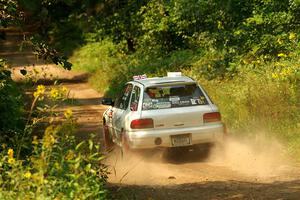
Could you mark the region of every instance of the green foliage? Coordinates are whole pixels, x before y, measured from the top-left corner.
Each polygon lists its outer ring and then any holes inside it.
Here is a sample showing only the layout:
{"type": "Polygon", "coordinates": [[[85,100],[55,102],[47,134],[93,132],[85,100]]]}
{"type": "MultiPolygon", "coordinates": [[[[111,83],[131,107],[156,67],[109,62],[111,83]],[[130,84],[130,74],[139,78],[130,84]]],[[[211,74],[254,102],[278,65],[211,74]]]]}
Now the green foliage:
{"type": "Polygon", "coordinates": [[[87,42],[100,42],[108,40],[122,46],[122,53],[131,54],[137,52],[142,57],[149,56],[156,59],[171,55],[172,51],[191,50],[207,55],[211,49],[221,52],[220,61],[216,64],[215,75],[209,77],[223,76],[229,71],[236,71],[232,64],[242,56],[252,57],[267,56],[271,59],[279,53],[288,53],[292,48],[290,43],[284,42],[289,34],[299,32],[300,6],[298,0],[271,1],[260,0],[250,1],[229,0],[223,1],[181,0],[159,1],[151,1],[147,0],[137,1],[128,0],[124,1],[97,1],[61,0],[33,1],[23,0],[19,3],[25,9],[33,13],[29,19],[39,22],[39,32],[45,41],[70,55],[75,48],[87,42]]]}
{"type": "Polygon", "coordinates": [[[177,35],[172,31],[174,31],[171,26],[171,22],[170,17],[168,14],[169,11],[167,3],[160,1],[157,2],[151,1],[146,5],[142,7],[139,14],[142,19],[140,26],[141,32],[142,30],[142,35],[139,39],[139,45],[144,52],[145,50],[145,54],[150,53],[163,53],[172,51],[176,47],[176,43],[180,43],[180,38],[177,38],[177,35]]]}
{"type": "MultiPolygon", "coordinates": [[[[34,138],[33,142],[34,148],[33,154],[25,160],[17,160],[14,156],[10,156],[5,148],[0,155],[1,169],[1,183],[0,195],[1,199],[56,199],[107,199],[107,193],[104,187],[106,180],[106,167],[102,166],[100,162],[103,158],[99,152],[99,146],[94,144],[92,140],[86,141],[76,144],[74,137],[71,135],[73,127],[73,122],[69,119],[62,124],[57,126],[49,126],[45,131],[43,139],[34,138]]],[[[7,151],[13,151],[11,149],[7,151]]]]}
{"type": "Polygon", "coordinates": [[[81,70],[93,73],[97,70],[101,70],[103,71],[108,70],[112,68],[116,65],[118,64],[118,60],[114,57],[116,57],[118,52],[117,52],[116,48],[112,42],[108,40],[104,40],[106,41],[88,43],[88,44],[82,47],[75,51],[70,60],[74,65],[74,69],[77,70],[81,70]]]}
{"type": "Polygon", "coordinates": [[[11,74],[6,65],[4,60],[0,59],[0,111],[1,109],[0,116],[0,143],[13,143],[12,138],[20,132],[20,130],[23,130],[25,125],[24,120],[24,110],[23,100],[21,92],[16,84],[12,80],[10,74],[11,74]]]}
{"type": "MultiPolygon", "coordinates": [[[[38,28],[38,34],[33,38],[27,41],[25,39],[25,34],[24,37],[24,42],[28,42],[32,45],[38,57],[52,62],[55,64],[60,65],[66,69],[71,69],[72,64],[67,61],[65,57],[58,53],[54,48],[63,48],[55,43],[56,39],[53,38],[57,38],[60,40],[65,40],[65,36],[61,32],[54,37],[50,40],[51,35],[56,33],[54,28],[50,28],[47,26],[52,26],[56,27],[57,25],[62,23],[62,20],[58,19],[61,22],[52,24],[48,17],[49,13],[47,9],[41,5],[47,5],[51,7],[52,3],[59,4],[59,2],[55,1],[32,1],[22,0],[18,1],[14,0],[0,0],[1,10],[0,28],[6,28],[9,26],[15,26],[19,28],[23,31],[28,27],[25,27],[29,25],[31,26],[30,22],[34,21],[35,24],[40,24],[38,28]],[[31,12],[32,12],[38,15],[34,17],[30,16],[31,12]],[[49,40],[49,45],[45,42],[49,40]],[[60,37],[56,36],[59,35],[60,37]]],[[[0,35],[0,39],[5,39],[5,32],[1,30],[0,35]]],[[[59,27],[68,27],[67,31],[64,29],[61,30],[67,32],[69,32],[71,28],[70,28],[64,24],[59,27]]],[[[76,25],[73,25],[72,28],[77,27],[76,25]]],[[[74,42],[74,37],[70,39],[74,42]]],[[[74,32],[72,35],[75,36],[74,32]]]]}
{"type": "Polygon", "coordinates": [[[17,24],[21,16],[20,15],[17,11],[18,7],[17,1],[15,0],[0,0],[1,11],[0,28],[6,27],[10,25],[17,24]]]}
{"type": "Polygon", "coordinates": [[[100,151],[100,146],[91,139],[77,143],[73,134],[76,126],[76,120],[73,115],[72,110],[68,109],[64,112],[59,123],[53,121],[53,118],[58,116],[54,110],[59,102],[65,98],[67,93],[66,88],[52,88],[48,92],[44,85],[39,85],[33,95],[34,97],[25,129],[20,133],[21,137],[18,137],[14,144],[2,143],[0,157],[0,198],[5,199],[107,199],[108,195],[105,186],[107,175],[106,166],[102,165],[100,161],[104,158],[100,151]],[[24,150],[25,140],[30,140],[30,146],[32,151],[26,155],[20,156],[20,152],[24,150]],[[47,120],[46,126],[42,135],[36,132],[38,126],[47,120]]]}
{"type": "Polygon", "coordinates": [[[71,70],[72,64],[73,63],[68,62],[67,58],[65,56],[61,56],[56,50],[52,48],[42,41],[36,38],[32,38],[31,41],[34,50],[39,58],[44,60],[47,61],[54,63],[54,64],[62,66],[64,69],[71,70]]]}

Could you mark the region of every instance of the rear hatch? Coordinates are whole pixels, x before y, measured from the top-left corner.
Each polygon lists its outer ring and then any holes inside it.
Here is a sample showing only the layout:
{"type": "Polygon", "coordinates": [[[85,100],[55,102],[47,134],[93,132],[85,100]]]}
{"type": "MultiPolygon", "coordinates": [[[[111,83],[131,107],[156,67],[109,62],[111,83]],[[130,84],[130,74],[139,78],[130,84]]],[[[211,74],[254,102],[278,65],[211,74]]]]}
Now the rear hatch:
{"type": "Polygon", "coordinates": [[[155,129],[164,129],[177,128],[194,127],[203,125],[203,114],[205,113],[212,112],[212,109],[207,100],[202,90],[194,83],[178,83],[179,84],[153,86],[146,88],[143,97],[142,110],[142,114],[141,118],[149,118],[153,119],[155,129]]]}
{"type": "Polygon", "coordinates": [[[203,125],[203,114],[206,113],[211,112],[211,107],[207,105],[202,105],[204,106],[189,107],[181,108],[175,108],[160,110],[155,110],[143,111],[142,114],[142,118],[149,118],[153,119],[154,127],[156,129],[165,129],[176,128],[195,127],[203,125]]]}

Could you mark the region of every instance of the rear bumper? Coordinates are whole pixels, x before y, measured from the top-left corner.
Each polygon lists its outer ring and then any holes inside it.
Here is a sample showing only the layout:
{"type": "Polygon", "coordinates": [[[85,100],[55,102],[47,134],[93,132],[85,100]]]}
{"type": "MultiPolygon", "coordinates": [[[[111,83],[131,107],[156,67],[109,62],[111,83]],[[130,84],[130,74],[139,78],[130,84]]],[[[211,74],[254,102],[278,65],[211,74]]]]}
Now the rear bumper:
{"type": "Polygon", "coordinates": [[[172,143],[171,137],[177,135],[185,134],[189,134],[192,142],[188,145],[192,145],[206,143],[213,143],[218,141],[222,141],[224,136],[225,128],[223,124],[217,123],[219,124],[211,124],[199,127],[185,128],[160,130],[142,131],[138,131],[126,132],[126,137],[129,147],[133,149],[144,149],[160,147],[174,147],[172,143]],[[160,145],[155,142],[159,137],[161,141],[160,145]]]}

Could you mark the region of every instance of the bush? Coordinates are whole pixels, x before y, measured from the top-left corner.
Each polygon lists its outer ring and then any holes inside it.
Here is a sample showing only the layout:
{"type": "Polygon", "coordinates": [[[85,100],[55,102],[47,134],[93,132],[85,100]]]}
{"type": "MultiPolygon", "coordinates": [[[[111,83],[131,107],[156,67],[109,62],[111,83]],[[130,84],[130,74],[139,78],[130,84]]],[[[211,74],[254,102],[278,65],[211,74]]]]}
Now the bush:
{"type": "Polygon", "coordinates": [[[80,48],[74,52],[70,60],[73,64],[73,69],[77,70],[86,71],[92,73],[93,73],[98,70],[102,70],[103,71],[108,70],[117,65],[119,61],[116,57],[117,52],[116,48],[112,42],[108,40],[104,40],[106,41],[98,42],[88,43],[80,48]]]}
{"type": "Polygon", "coordinates": [[[0,154],[0,198],[3,199],[99,199],[107,199],[108,194],[105,188],[107,176],[106,166],[102,165],[100,161],[104,158],[100,152],[100,146],[91,140],[80,142],[76,142],[73,133],[75,129],[76,120],[73,116],[72,111],[68,109],[64,112],[60,123],[53,121],[53,117],[57,117],[57,113],[52,113],[57,103],[66,97],[67,91],[65,88],[53,88],[49,90],[42,85],[39,85],[33,95],[34,97],[26,126],[15,144],[10,146],[6,144],[2,144],[2,150],[0,154]],[[32,151],[25,156],[20,156],[20,152],[24,149],[24,141],[30,139],[32,151]],[[48,124],[42,136],[41,137],[33,130],[42,122],[48,124]],[[53,99],[55,103],[51,103],[53,99]]]}
{"type": "Polygon", "coordinates": [[[84,141],[78,144],[75,143],[74,137],[70,135],[73,125],[72,120],[68,119],[62,124],[57,126],[49,126],[45,131],[43,139],[38,140],[35,136],[32,142],[34,146],[34,153],[25,160],[16,160],[14,154],[14,149],[6,149],[0,154],[1,170],[1,180],[0,199],[56,199],[107,199],[107,193],[104,187],[106,180],[105,166],[101,165],[100,161],[104,157],[99,154],[99,146],[94,144],[91,139],[87,142],[84,141]]]}

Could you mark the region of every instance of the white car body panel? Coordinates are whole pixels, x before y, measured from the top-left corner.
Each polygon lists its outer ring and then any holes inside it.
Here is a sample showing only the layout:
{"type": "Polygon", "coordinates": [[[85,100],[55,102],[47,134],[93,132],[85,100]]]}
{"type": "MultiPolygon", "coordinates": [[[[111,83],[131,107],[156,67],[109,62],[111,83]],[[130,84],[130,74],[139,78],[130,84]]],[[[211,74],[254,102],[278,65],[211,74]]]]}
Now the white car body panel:
{"type": "Polygon", "coordinates": [[[150,110],[142,110],[143,96],[144,91],[147,87],[167,84],[168,85],[173,85],[185,83],[197,83],[189,77],[165,77],[163,78],[153,78],[137,81],[132,81],[127,83],[133,85],[133,89],[137,85],[141,90],[141,94],[139,97],[139,102],[136,111],[131,111],[129,106],[125,109],[121,109],[114,107],[110,107],[103,113],[103,118],[111,136],[116,144],[122,145],[122,138],[121,134],[124,134],[127,139],[129,147],[133,149],[140,149],[162,147],[175,147],[172,143],[172,137],[184,134],[190,138],[190,143],[187,145],[192,145],[206,143],[212,143],[223,139],[224,131],[224,124],[221,122],[203,123],[203,113],[219,112],[217,106],[213,104],[204,90],[197,84],[198,86],[205,96],[208,103],[207,105],[201,105],[173,108],[150,110]],[[154,123],[154,128],[138,129],[132,129],[130,126],[132,120],[139,119],[143,119],[146,118],[152,118],[154,123]],[[156,145],[155,140],[160,137],[161,143],[156,145]],[[112,112],[111,116],[108,115],[112,112]]]}
{"type": "Polygon", "coordinates": [[[127,134],[130,142],[129,143],[130,147],[133,149],[141,148],[142,149],[160,147],[174,147],[171,143],[171,136],[183,134],[191,134],[192,141],[191,145],[206,143],[212,143],[224,140],[223,139],[223,124],[213,124],[215,125],[210,125],[198,127],[186,128],[179,128],[167,129],[157,130],[149,132],[149,130],[129,131],[127,134]],[[159,145],[155,145],[154,140],[159,137],[162,139],[162,143],[159,145]]]}

